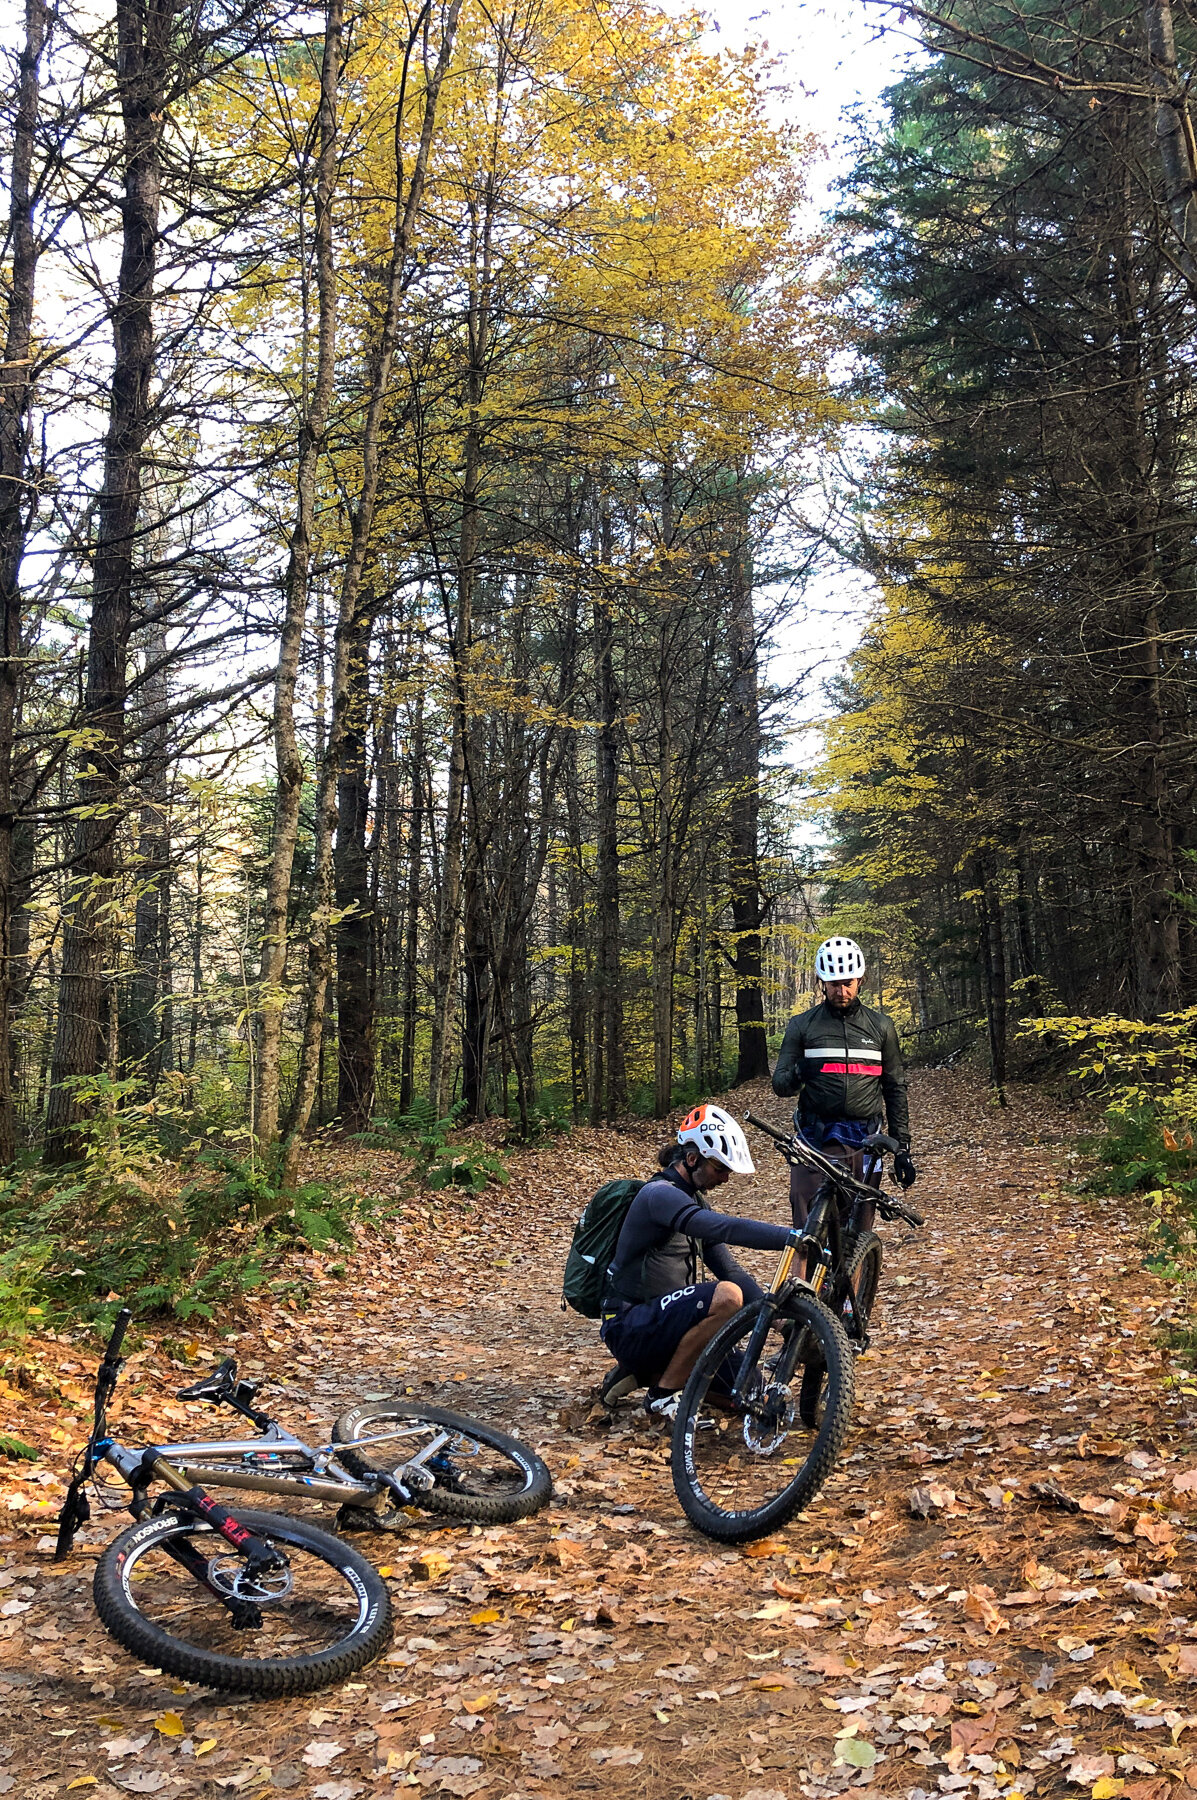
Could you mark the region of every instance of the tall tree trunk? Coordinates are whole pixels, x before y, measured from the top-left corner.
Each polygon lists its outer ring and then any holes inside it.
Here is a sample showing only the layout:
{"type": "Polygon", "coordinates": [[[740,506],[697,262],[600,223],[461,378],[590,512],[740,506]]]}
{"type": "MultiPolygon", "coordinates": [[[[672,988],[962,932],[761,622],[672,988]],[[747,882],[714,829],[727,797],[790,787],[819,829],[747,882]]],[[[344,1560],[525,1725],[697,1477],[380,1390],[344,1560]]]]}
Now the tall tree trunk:
{"type": "Polygon", "coordinates": [[[133,971],[122,1025],[124,1059],[154,1092],[164,1065],[164,1018],[169,968],[163,945],[169,943],[169,881],[170,875],[168,726],[163,722],[168,700],[165,629],[159,625],[145,632],[145,658],[155,667],[141,687],[140,713],[146,722],[138,737],[141,801],[134,874],[137,890],[134,925],[133,971]]]}
{"type": "Polygon", "coordinates": [[[367,761],[371,617],[369,613],[361,622],[350,652],[348,712],[337,790],[337,819],[334,858],[335,895],[340,917],[335,932],[337,964],[338,1078],[337,1114],[345,1132],[360,1132],[367,1127],[373,1110],[375,1081],[374,1010],[369,970],[372,911],[370,900],[370,859],[367,847],[369,780],[367,761]]]}
{"type": "Polygon", "coordinates": [[[1143,15],[1149,62],[1149,78],[1156,95],[1155,136],[1164,180],[1165,198],[1176,241],[1170,248],[1190,285],[1197,287],[1197,196],[1193,193],[1197,172],[1197,149],[1187,103],[1187,83],[1182,84],[1178,68],[1171,0],[1144,0],[1143,15]]]}
{"type": "Polygon", "coordinates": [[[987,863],[979,872],[979,909],[980,943],[992,1086],[1000,1106],[1006,1106],[1008,990],[1000,885],[996,873],[987,863]]]}
{"type": "MultiPolygon", "coordinates": [[[[618,698],[614,669],[614,626],[610,606],[599,599],[593,607],[593,632],[599,723],[596,751],[595,934],[596,995],[595,1000],[595,1064],[591,1095],[591,1122],[611,1122],[626,1102],[620,955],[620,883],[618,829],[618,698]]],[[[610,536],[609,520],[604,520],[605,538],[610,536]]]]}
{"type": "Polygon", "coordinates": [[[117,82],[123,126],[122,250],[114,319],[114,361],[93,567],[92,603],[82,724],[88,739],[78,774],[79,813],[70,860],[70,892],[64,925],[57,1027],[46,1119],[45,1160],[54,1165],[78,1155],[79,1083],[105,1068],[116,999],[106,974],[115,891],[116,847],[122,804],[127,668],[144,451],[150,428],[154,343],[153,306],[161,193],[161,143],[178,0],[117,0],[117,82]]]}
{"type": "Polygon", "coordinates": [[[728,721],[730,794],[729,871],[734,940],[735,996],[738,1042],[735,1085],[769,1075],[763,980],[762,913],[759,870],[760,735],[756,633],[745,516],[740,527],[744,535],[728,557],[729,631],[732,666],[732,690],[728,721]]]}
{"type": "Polygon", "coordinates": [[[335,376],[337,300],[333,247],[333,210],[337,165],[338,133],[337,107],[342,54],[343,0],[327,0],[322,61],[316,172],[314,240],[317,299],[317,368],[312,389],[303,396],[304,414],[299,427],[296,481],[296,515],[285,581],[285,607],[274,690],[273,720],[276,778],[270,861],[267,872],[256,1028],[257,1075],[255,1132],[262,1146],[274,1144],[279,1131],[281,1046],[286,971],[289,900],[299,823],[304,770],[295,724],[295,694],[308,607],[317,479],[335,376]]]}
{"type": "MultiPolygon", "coordinates": [[[[349,698],[348,678],[350,645],[360,626],[363,580],[372,538],[381,471],[382,424],[389,395],[415,222],[422,198],[435,125],[439,94],[453,49],[462,0],[449,0],[437,62],[427,77],[419,144],[405,197],[402,190],[402,168],[397,169],[396,209],[386,279],[384,314],[374,355],[367,407],[360,440],[361,476],[352,516],[349,551],[342,581],[333,657],[331,721],[317,795],[314,867],[315,904],[308,946],[308,974],[304,1029],[295,1095],[288,1121],[282,1180],[292,1186],[297,1176],[301,1141],[308,1123],[316,1091],[329,976],[332,893],[332,842],[335,825],[335,793],[345,743],[349,698]]],[[[424,9],[407,41],[396,119],[403,118],[408,68],[426,20],[424,9]]]]}
{"type": "MultiPolygon", "coordinates": [[[[462,1093],[467,1118],[480,1121],[487,1117],[487,1077],[494,1005],[491,958],[491,930],[485,885],[484,850],[475,831],[470,831],[466,848],[463,888],[464,1011],[462,1037],[462,1093]]],[[[476,755],[472,760],[472,794],[478,799],[481,773],[476,755]]]]}
{"type": "Polygon", "coordinates": [[[404,1115],[411,1110],[415,1091],[415,1053],[419,956],[420,883],[424,806],[424,688],[422,682],[417,692],[409,752],[409,786],[410,802],[407,847],[407,874],[401,995],[402,1025],[399,1100],[399,1112],[404,1115]]]}
{"type": "Polygon", "coordinates": [[[47,33],[46,0],[27,0],[11,158],[8,235],[11,258],[8,280],[3,365],[0,369],[0,1167],[8,1167],[16,1155],[11,1031],[14,971],[14,833],[17,809],[13,781],[13,753],[21,684],[22,565],[28,528],[29,420],[32,393],[31,337],[37,258],[33,211],[33,165],[40,104],[40,64],[47,33]]]}
{"type": "Polygon", "coordinates": [[[452,1023],[456,1000],[458,949],[462,924],[464,831],[477,829],[467,815],[469,782],[469,688],[475,590],[481,526],[480,510],[482,469],[480,412],[490,331],[491,192],[488,187],[481,231],[476,204],[470,204],[470,285],[467,321],[466,418],[461,518],[456,569],[456,603],[450,635],[453,716],[439,906],[434,935],[433,1016],[429,1093],[439,1117],[447,1111],[451,1095],[452,1023]]]}

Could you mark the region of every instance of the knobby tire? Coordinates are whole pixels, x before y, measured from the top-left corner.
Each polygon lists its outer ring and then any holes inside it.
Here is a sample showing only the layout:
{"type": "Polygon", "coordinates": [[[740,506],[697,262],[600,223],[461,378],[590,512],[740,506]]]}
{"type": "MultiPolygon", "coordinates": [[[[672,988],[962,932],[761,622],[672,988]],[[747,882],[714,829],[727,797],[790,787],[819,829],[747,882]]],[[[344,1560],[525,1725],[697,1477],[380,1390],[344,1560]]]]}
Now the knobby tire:
{"type": "MultiPolygon", "coordinates": [[[[303,1655],[271,1657],[253,1655],[253,1629],[237,1634],[245,1646],[244,1654],[232,1655],[205,1648],[161,1627],[141,1611],[134,1596],[135,1573],[141,1558],[181,1541],[204,1555],[232,1560],[238,1554],[212,1528],[189,1513],[167,1509],[122,1532],[104,1551],[95,1570],[93,1593],[100,1620],[113,1637],[142,1662],[181,1679],[219,1689],[267,1697],[306,1694],[341,1681],[379,1656],[390,1641],[392,1630],[391,1598],[385,1583],[371,1563],[339,1539],[302,1520],[238,1508],[235,1517],[258,1536],[314,1559],[339,1576],[357,1613],[342,1637],[325,1649],[303,1655]]],[[[174,1565],[180,1596],[191,1596],[197,1607],[207,1599],[208,1636],[219,1630],[228,1613],[187,1569],[174,1565]]],[[[309,1617],[319,1609],[317,1598],[306,1602],[309,1617]]],[[[172,1573],[164,1562],[160,1584],[172,1573]]]]}
{"type": "MultiPolygon", "coordinates": [[[[806,1334],[809,1348],[826,1372],[825,1404],[793,1479],[771,1500],[757,1508],[728,1510],[717,1505],[703,1492],[695,1451],[701,1408],[713,1377],[766,1305],[763,1301],[751,1303],[726,1324],[705,1347],[686,1384],[673,1426],[671,1458],[674,1489],[688,1519],[707,1536],[725,1543],[744,1543],[770,1534],[810,1503],[831,1473],[851,1425],[854,1396],[854,1357],[841,1322],[812,1295],[797,1293],[779,1311],[778,1321],[792,1320],[794,1328],[806,1334]]],[[[794,1432],[801,1443],[808,1435],[797,1427],[794,1432]]]]}
{"type": "MultiPolygon", "coordinates": [[[[389,1422],[407,1420],[450,1431],[495,1452],[509,1469],[512,1488],[504,1492],[474,1493],[441,1479],[431,1488],[412,1492],[412,1504],[429,1512],[476,1523],[511,1523],[540,1511],[552,1496],[552,1475],[537,1453],[507,1433],[447,1409],[397,1398],[389,1402],[359,1404],[336,1420],[332,1434],[342,1464],[361,1480],[381,1469],[398,1471],[403,1464],[388,1461],[384,1443],[371,1445],[367,1454],[352,1447],[356,1440],[380,1434],[389,1422]]],[[[469,1477],[469,1458],[462,1463],[462,1472],[469,1477]]]]}

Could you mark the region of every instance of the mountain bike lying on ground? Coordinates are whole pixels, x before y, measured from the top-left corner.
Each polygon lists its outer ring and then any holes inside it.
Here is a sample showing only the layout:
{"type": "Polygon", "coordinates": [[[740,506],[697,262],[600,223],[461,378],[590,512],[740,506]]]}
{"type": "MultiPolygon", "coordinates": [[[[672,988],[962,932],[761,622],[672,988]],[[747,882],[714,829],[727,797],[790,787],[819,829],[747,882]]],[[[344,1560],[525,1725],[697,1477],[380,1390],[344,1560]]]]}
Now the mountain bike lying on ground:
{"type": "MultiPolygon", "coordinates": [[[[854,1395],[854,1356],[867,1347],[869,1318],[880,1281],[883,1248],[875,1232],[861,1229],[863,1208],[875,1205],[882,1218],[919,1226],[924,1220],[905,1204],[852,1174],[798,1137],[781,1132],[748,1113],[745,1120],[773,1138],[785,1160],[818,1169],[824,1176],[804,1228],[792,1230],[766,1295],[744,1306],[706,1345],[685,1386],[673,1426],[671,1457],[675,1490],[688,1519],[707,1535],[732,1544],[767,1535],[808,1504],[829,1475],[849,1429],[854,1395]]],[[[864,1143],[878,1174],[882,1157],[899,1149],[895,1140],[876,1133],[864,1143]]]]}
{"type": "Polygon", "coordinates": [[[76,1530],[91,1516],[85,1488],[104,1463],[114,1468],[132,1490],[128,1507],[137,1522],[106,1547],[96,1566],[93,1591],[101,1622],[139,1660],[189,1681],[263,1696],[304,1693],[339,1681],[377,1656],[391,1639],[391,1605],[386,1584],[368,1561],[339,1538],[303,1520],[239,1507],[231,1513],[205,1490],[211,1486],[339,1505],[338,1526],[349,1529],[392,1529],[402,1509],[416,1508],[462,1522],[510,1522],[540,1510],[552,1495],[551,1474],[539,1457],[512,1437],[453,1412],[402,1398],[355,1407],[336,1421],[331,1444],[312,1448],[253,1405],[259,1384],[239,1380],[232,1358],[176,1397],[227,1406],[251,1422],[256,1436],[129,1448],[108,1435],[106,1415],[122,1366],[120,1351],[131,1314],[121,1310],[97,1374],[93,1430],[77,1461],[60,1516],[56,1560],[69,1554],[76,1530]],[[150,1501],[154,1483],[170,1490],[150,1501]]]}

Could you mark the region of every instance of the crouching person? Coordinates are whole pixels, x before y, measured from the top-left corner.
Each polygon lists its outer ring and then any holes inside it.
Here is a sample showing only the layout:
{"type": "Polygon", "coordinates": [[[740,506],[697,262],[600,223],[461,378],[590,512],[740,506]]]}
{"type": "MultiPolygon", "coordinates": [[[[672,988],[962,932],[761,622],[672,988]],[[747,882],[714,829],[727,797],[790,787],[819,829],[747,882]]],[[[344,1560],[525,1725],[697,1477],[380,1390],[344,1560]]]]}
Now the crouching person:
{"type": "Polygon", "coordinates": [[[736,1175],[756,1172],[744,1134],[735,1120],[720,1107],[703,1103],[692,1110],[679,1129],[677,1143],[661,1152],[662,1172],[642,1187],[627,1211],[608,1271],[602,1313],[601,1336],[610,1353],[648,1389],[644,1404],[649,1417],[667,1424],[676,1414],[681,1390],[704,1346],[745,1302],[761,1297],[760,1284],[732,1258],[728,1246],[781,1251],[789,1228],[711,1210],[704,1197],[736,1175]],[[699,1263],[703,1263],[714,1279],[699,1281],[699,1263]]]}

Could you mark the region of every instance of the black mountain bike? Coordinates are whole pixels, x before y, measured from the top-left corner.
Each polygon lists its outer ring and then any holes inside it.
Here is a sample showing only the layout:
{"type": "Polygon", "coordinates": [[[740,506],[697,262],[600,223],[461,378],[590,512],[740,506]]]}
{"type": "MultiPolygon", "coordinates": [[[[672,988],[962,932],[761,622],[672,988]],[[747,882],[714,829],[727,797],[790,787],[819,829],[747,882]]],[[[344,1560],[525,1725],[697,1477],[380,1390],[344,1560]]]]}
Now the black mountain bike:
{"type": "Polygon", "coordinates": [[[552,1495],[551,1475],[541,1459],[511,1436],[447,1410],[404,1399],[356,1407],[336,1421],[331,1444],[311,1448],[254,1405],[258,1384],[238,1380],[232,1359],[176,1397],[227,1406],[251,1422],[255,1436],[127,1449],[108,1434],[106,1415],[121,1369],[120,1351],[131,1314],[120,1312],[96,1377],[94,1427],[77,1460],[60,1518],[56,1558],[63,1559],[91,1512],[85,1489],[91,1482],[102,1507],[114,1504],[93,1482],[101,1464],[115,1469],[132,1491],[127,1505],[137,1523],[114,1539],[98,1559],[92,1590],[102,1624],[141,1661],[186,1680],[264,1696],[305,1693],[339,1681],[378,1656],[389,1641],[392,1627],[389,1591],[373,1565],[339,1538],[301,1519],[240,1508],[231,1513],[206,1490],[212,1486],[338,1505],[342,1529],[391,1529],[415,1508],[467,1522],[509,1522],[539,1510],[552,1495]],[[150,1501],[154,1484],[169,1490],[150,1501]]]}
{"type": "MultiPolygon", "coordinates": [[[[910,1207],[854,1176],[794,1135],[781,1132],[748,1113],[745,1120],[773,1138],[787,1162],[817,1168],[824,1176],[804,1228],[792,1230],[767,1294],[743,1307],[706,1345],[685,1386],[673,1426],[671,1461],[675,1490],[688,1519],[707,1535],[725,1542],[743,1542],[769,1534],[810,1503],[830,1474],[850,1426],[854,1394],[854,1356],[867,1347],[869,1318],[880,1281],[883,1248],[875,1233],[860,1228],[863,1208],[875,1206],[883,1219],[901,1219],[913,1228],[924,1222],[910,1207]]],[[[900,1148],[894,1140],[878,1133],[865,1142],[879,1173],[881,1157],[900,1148]]]]}

